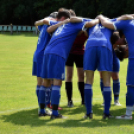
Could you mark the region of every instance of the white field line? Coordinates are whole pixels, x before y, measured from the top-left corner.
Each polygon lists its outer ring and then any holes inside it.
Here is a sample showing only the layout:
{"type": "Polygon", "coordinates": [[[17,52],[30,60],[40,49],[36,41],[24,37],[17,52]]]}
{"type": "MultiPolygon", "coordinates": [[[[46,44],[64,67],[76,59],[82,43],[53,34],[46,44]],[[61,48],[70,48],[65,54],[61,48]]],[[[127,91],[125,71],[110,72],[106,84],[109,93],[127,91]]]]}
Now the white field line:
{"type": "MultiPolygon", "coordinates": [[[[27,107],[18,109],[14,109],[2,111],[0,111],[0,114],[5,114],[19,111],[32,109],[35,108],[37,108],[37,105],[32,107],[27,107]]],[[[93,98],[93,100],[104,100],[101,98],[93,98]]],[[[80,102],[80,99],[79,101],[74,99],[73,100],[74,103],[80,102]]],[[[63,101],[65,102],[60,102],[61,106],[63,104],[67,104],[67,102],[63,101]]],[[[118,98],[122,98],[126,96],[121,96],[118,98]]]]}

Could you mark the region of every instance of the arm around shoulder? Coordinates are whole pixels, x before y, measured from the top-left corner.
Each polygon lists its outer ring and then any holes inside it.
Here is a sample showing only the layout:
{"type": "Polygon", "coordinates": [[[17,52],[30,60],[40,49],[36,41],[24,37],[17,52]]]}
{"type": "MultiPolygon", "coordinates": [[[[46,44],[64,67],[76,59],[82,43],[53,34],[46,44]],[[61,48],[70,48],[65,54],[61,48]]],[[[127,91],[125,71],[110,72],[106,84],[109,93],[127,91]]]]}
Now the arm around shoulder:
{"type": "Polygon", "coordinates": [[[86,23],[85,26],[85,28],[88,28],[93,26],[99,23],[99,19],[93,19],[95,20],[91,20],[91,21],[86,23]]]}
{"type": "Polygon", "coordinates": [[[70,20],[71,23],[77,23],[82,22],[82,18],[78,17],[71,17],[70,20]]]}
{"type": "Polygon", "coordinates": [[[133,15],[129,14],[131,15],[127,14],[125,15],[123,15],[117,18],[117,20],[130,20],[134,19],[134,15],[132,14],[133,15]]]}
{"type": "Polygon", "coordinates": [[[50,20],[48,18],[44,18],[46,19],[39,20],[34,23],[35,26],[44,25],[44,24],[49,25],[50,25],[50,21],[49,23],[50,20]]]}
{"type": "Polygon", "coordinates": [[[54,32],[58,27],[71,21],[69,20],[71,19],[65,19],[65,20],[58,23],[47,28],[47,32],[50,33],[54,32]]]}

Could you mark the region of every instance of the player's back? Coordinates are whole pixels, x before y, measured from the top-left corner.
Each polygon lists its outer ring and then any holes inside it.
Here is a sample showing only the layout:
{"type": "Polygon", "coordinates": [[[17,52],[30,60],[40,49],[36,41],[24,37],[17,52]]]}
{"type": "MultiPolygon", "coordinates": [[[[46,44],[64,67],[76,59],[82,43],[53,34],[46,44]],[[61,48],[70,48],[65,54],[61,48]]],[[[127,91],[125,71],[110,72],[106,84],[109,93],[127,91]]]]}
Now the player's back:
{"type": "Polygon", "coordinates": [[[84,24],[84,22],[80,22],[82,23],[68,23],[59,27],[54,33],[46,49],[44,54],[54,54],[58,55],[62,57],[66,60],[68,56],[71,49],[73,43],[77,35],[77,34],[82,28],[84,24]]]}
{"type": "Polygon", "coordinates": [[[38,53],[43,52],[46,46],[50,40],[51,37],[49,33],[46,31],[48,27],[48,25],[40,25],[42,26],[38,26],[38,28],[40,32],[37,45],[36,53],[38,53]]]}
{"type": "Polygon", "coordinates": [[[112,51],[112,46],[110,40],[112,34],[112,30],[108,29],[104,27],[100,24],[99,24],[95,25],[95,26],[88,29],[89,39],[88,37],[86,48],[87,50],[89,47],[98,46],[102,46],[106,47],[110,50],[112,51]]]}

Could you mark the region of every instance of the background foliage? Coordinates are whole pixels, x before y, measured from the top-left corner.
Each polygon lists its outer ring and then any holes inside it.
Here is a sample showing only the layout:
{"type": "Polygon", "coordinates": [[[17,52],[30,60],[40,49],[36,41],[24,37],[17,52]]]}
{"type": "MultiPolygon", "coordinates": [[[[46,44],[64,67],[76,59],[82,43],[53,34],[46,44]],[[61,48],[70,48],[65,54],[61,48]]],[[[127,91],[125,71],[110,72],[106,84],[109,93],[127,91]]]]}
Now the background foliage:
{"type": "Polygon", "coordinates": [[[35,20],[37,20],[49,15],[51,12],[56,11],[61,7],[69,8],[74,9],[77,15],[80,16],[88,17],[92,18],[96,17],[100,13],[105,15],[111,18],[119,16],[123,14],[133,13],[134,11],[134,0],[0,0],[0,14],[1,18],[0,20],[0,24],[7,25],[13,23],[11,24],[18,25],[33,25],[35,20]]]}

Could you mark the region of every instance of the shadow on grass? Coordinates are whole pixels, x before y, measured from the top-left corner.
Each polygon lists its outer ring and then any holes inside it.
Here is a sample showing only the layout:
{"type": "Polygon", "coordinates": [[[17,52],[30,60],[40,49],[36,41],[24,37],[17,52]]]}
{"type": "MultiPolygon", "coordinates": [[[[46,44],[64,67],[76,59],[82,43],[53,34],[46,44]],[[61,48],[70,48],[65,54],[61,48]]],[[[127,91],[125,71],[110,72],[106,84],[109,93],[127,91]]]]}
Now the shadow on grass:
{"type": "MultiPolygon", "coordinates": [[[[100,127],[113,126],[130,125],[134,124],[134,120],[130,121],[131,120],[118,120],[114,119],[104,120],[102,118],[103,109],[100,105],[96,104],[93,107],[94,115],[94,119],[91,120],[87,119],[86,120],[81,117],[84,115],[85,108],[82,106],[71,108],[69,111],[69,108],[65,107],[63,107],[63,109],[60,113],[68,117],[67,119],[63,120],[64,119],[50,120],[50,117],[38,117],[37,113],[38,109],[26,110],[21,111],[8,115],[1,115],[0,118],[2,120],[5,122],[9,122],[14,124],[16,125],[20,125],[24,126],[25,125],[29,125],[33,127],[43,126],[44,125],[49,127],[50,126],[65,127],[63,128],[74,127],[87,127],[91,128],[100,127]]],[[[125,110],[125,108],[120,108],[122,109],[117,109],[111,110],[114,116],[124,114],[125,110]]]]}

